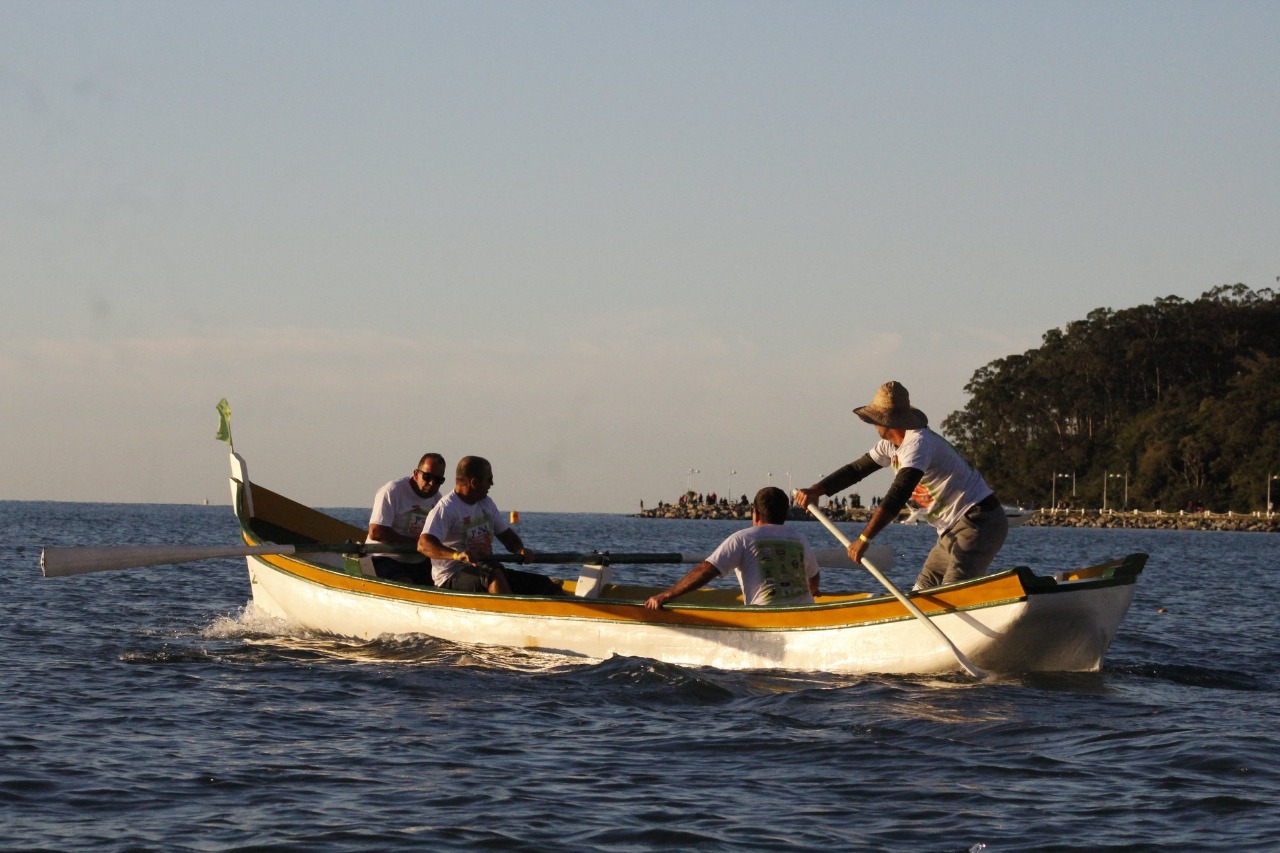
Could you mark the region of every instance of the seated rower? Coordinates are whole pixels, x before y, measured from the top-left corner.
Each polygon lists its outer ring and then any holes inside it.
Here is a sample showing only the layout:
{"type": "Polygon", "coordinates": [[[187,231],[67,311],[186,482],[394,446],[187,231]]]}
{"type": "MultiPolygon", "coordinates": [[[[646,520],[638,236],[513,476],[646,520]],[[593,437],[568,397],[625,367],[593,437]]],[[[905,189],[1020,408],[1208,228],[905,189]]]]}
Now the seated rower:
{"type": "Polygon", "coordinates": [[[544,595],[561,595],[565,592],[547,576],[506,568],[492,558],[494,538],[526,562],[533,556],[488,495],[494,482],[491,464],[480,456],[466,456],[457,465],[454,491],[440,500],[428,515],[417,545],[419,553],[432,560],[432,580],[437,587],[458,591],[544,595]]]}
{"type": "MultiPolygon", "coordinates": [[[[439,487],[445,480],[445,459],[438,453],[430,452],[423,455],[411,475],[392,480],[380,488],[375,497],[369,522],[366,543],[415,545],[430,511],[441,498],[439,487]]],[[[375,574],[380,578],[424,585],[432,585],[430,562],[419,553],[375,555],[371,559],[375,574]]]]}
{"type": "Polygon", "coordinates": [[[789,508],[789,500],[783,491],[775,487],[767,487],[758,491],[753,502],[752,527],[738,531],[727,538],[711,555],[670,588],[648,599],[644,605],[650,609],[660,609],[670,600],[703,586],[715,577],[734,571],[742,589],[744,602],[753,605],[783,606],[813,604],[819,588],[819,569],[817,558],[801,534],[790,528],[783,528],[789,508]]]}

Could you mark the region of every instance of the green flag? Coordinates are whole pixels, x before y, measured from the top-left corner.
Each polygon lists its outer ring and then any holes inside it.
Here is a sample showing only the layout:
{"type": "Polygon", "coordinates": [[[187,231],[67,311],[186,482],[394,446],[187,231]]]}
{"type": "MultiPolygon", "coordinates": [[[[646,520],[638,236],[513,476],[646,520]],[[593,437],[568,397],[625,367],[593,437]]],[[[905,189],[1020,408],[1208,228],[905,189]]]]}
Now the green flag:
{"type": "Polygon", "coordinates": [[[231,408],[225,396],[219,402],[216,407],[220,417],[220,421],[216,439],[225,442],[230,446],[231,444],[231,434],[229,421],[231,416],[231,408]]]}

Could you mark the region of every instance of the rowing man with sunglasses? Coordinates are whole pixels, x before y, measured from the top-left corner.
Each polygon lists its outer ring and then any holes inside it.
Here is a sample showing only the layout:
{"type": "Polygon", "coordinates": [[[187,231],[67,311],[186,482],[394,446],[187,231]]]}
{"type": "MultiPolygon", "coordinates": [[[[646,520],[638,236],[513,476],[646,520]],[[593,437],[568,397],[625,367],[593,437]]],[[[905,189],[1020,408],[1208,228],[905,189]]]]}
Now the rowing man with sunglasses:
{"type": "MultiPolygon", "coordinates": [[[[446,461],[438,452],[423,455],[412,474],[390,481],[380,488],[375,497],[366,542],[384,544],[407,544],[416,546],[427,516],[441,498],[439,487],[445,480],[446,461]]],[[[424,585],[432,585],[430,561],[417,551],[403,554],[373,555],[374,572],[381,578],[424,585]]]]}

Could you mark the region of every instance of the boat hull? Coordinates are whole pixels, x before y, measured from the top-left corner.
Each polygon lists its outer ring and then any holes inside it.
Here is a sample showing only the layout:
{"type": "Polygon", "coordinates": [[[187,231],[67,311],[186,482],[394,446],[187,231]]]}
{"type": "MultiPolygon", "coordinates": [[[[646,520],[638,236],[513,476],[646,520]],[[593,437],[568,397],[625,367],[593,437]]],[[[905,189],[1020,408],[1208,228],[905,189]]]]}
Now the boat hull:
{"type": "MultiPolygon", "coordinates": [[[[311,631],[364,639],[390,635],[425,635],[453,642],[539,650],[603,659],[616,655],[650,658],[680,665],[726,669],[774,669],[844,673],[932,674],[961,671],[955,653],[893,597],[885,594],[847,593],[820,596],[814,605],[795,607],[748,607],[727,590],[699,589],[658,611],[642,605],[657,589],[604,584],[601,597],[470,594],[381,580],[361,571],[356,559],[328,554],[310,556],[257,554],[246,557],[255,609],[311,631]]],[[[1136,555],[1048,578],[1022,567],[910,595],[912,601],[974,664],[993,673],[1098,670],[1129,606],[1147,555],[1136,555]]],[[[233,454],[232,494],[246,544],[346,541],[363,532],[249,482],[242,459],[233,454]]],[[[574,580],[561,581],[567,592],[575,591],[574,580]]]]}
{"type": "MultiPolygon", "coordinates": [[[[756,615],[739,607],[688,607],[653,613],[633,601],[558,599],[478,595],[421,589],[361,578],[295,559],[248,557],[247,561],[256,609],[310,630],[366,640],[385,635],[426,635],[450,641],[540,650],[604,659],[614,655],[645,657],[682,665],[734,669],[777,669],[847,673],[945,673],[959,670],[955,656],[897,602],[883,595],[856,602],[774,610],[771,625],[741,618],[756,615]]],[[[919,606],[936,603],[934,622],[976,665],[995,672],[1097,671],[1131,601],[1133,584],[1110,585],[1049,594],[1026,595],[1015,574],[1003,578],[1011,596],[953,610],[942,594],[916,598],[919,606]]]]}

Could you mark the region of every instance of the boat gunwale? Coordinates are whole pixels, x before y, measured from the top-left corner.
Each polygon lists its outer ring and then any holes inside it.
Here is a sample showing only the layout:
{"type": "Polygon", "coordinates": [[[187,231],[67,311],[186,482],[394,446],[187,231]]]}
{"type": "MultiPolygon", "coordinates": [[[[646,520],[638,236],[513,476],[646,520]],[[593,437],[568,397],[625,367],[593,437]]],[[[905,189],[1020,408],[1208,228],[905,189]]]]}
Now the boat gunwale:
{"type": "MultiPolygon", "coordinates": [[[[779,632],[852,629],[908,621],[914,618],[895,598],[881,595],[857,600],[773,608],[743,605],[671,604],[659,611],[649,610],[636,599],[622,599],[476,593],[419,586],[350,574],[335,567],[292,556],[259,555],[249,558],[272,570],[325,590],[412,606],[477,612],[510,617],[619,624],[626,623],[726,631],[779,632]],[[886,613],[874,615],[864,613],[868,607],[885,607],[886,613]]],[[[930,618],[985,610],[1020,603],[1057,591],[1081,592],[1134,584],[1136,573],[1126,579],[1110,577],[1072,583],[1066,590],[1029,591],[1018,584],[1019,593],[965,604],[930,602],[934,591],[911,596],[930,618]]],[[[1022,567],[964,582],[969,586],[1016,582],[1022,567]]]]}
{"type": "MultiPolygon", "coordinates": [[[[650,610],[636,599],[622,599],[478,593],[417,586],[374,578],[359,578],[335,568],[292,557],[283,558],[257,555],[248,558],[294,579],[324,589],[357,596],[415,606],[477,612],[510,617],[619,624],[624,623],[756,633],[843,630],[908,621],[916,618],[890,596],[875,596],[861,600],[786,607],[764,607],[744,605],[668,604],[661,610],[650,610]],[[894,607],[899,612],[871,618],[822,620],[778,624],[776,619],[790,615],[821,615],[850,614],[869,605],[894,607]],[[571,608],[596,612],[549,612],[501,605],[531,603],[549,605],[556,610],[571,608]],[[311,577],[278,563],[301,563],[319,573],[319,577],[311,577]],[[392,589],[412,595],[393,595],[361,587],[367,585],[392,589]],[[325,576],[355,581],[357,585],[325,583],[325,576]],[[756,617],[743,621],[711,618],[717,616],[756,617]]],[[[929,618],[1026,602],[1028,595],[1016,595],[962,606],[926,610],[929,618]]]]}

